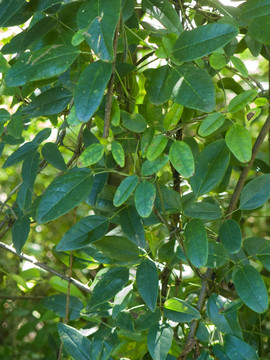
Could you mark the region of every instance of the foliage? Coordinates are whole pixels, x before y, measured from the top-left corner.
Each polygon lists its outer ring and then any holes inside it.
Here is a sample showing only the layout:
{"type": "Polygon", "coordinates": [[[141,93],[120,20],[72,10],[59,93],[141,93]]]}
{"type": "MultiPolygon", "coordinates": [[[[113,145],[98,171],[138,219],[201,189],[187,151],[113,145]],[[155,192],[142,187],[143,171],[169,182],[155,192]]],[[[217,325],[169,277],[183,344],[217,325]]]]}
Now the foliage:
{"type": "Polygon", "coordinates": [[[53,359],[98,360],[127,359],[134,360],[213,359],[228,360],[270,358],[268,296],[270,261],[268,226],[270,187],[269,147],[265,140],[270,127],[268,91],[264,89],[270,57],[270,1],[248,0],[235,7],[225,6],[219,1],[122,0],[0,0],[0,24],[3,36],[0,58],[1,84],[0,132],[1,174],[0,264],[1,338],[1,359],[53,359]],[[255,75],[245,66],[245,59],[258,65],[255,75]]]}

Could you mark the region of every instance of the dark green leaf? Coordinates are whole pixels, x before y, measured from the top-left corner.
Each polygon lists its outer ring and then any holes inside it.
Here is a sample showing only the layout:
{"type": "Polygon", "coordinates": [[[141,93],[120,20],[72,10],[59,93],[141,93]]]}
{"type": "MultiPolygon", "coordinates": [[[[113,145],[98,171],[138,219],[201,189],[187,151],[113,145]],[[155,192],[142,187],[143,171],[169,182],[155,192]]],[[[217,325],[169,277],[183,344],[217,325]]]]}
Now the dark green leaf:
{"type": "Polygon", "coordinates": [[[247,35],[251,37],[253,39],[263,44],[270,45],[269,33],[270,31],[270,19],[268,15],[266,16],[262,16],[254,18],[250,23],[248,29],[247,35]]]}
{"type": "MultiPolygon", "coordinates": [[[[65,318],[66,314],[66,308],[67,296],[63,294],[58,294],[60,295],[54,295],[47,297],[43,299],[43,303],[48,309],[52,311],[60,317],[65,318]]],[[[69,319],[72,320],[79,318],[81,310],[84,308],[83,304],[80,299],[74,296],[70,296],[69,299],[69,319]]]]}
{"type": "Polygon", "coordinates": [[[158,293],[158,273],[157,268],[154,262],[146,258],[144,258],[138,267],[136,275],[136,280],[138,289],[141,296],[146,304],[153,313],[156,309],[156,305],[158,293]]]}
{"type": "Polygon", "coordinates": [[[34,141],[23,144],[21,147],[20,147],[13,153],[11,154],[5,162],[3,166],[3,169],[7,168],[20,162],[25,159],[26,159],[26,157],[30,156],[36,152],[38,148],[38,146],[34,141]]]}
{"type": "Polygon", "coordinates": [[[240,250],[242,241],[242,238],[241,229],[239,225],[235,220],[231,219],[224,221],[219,230],[219,238],[224,246],[230,254],[236,253],[240,250]]]}
{"type": "Polygon", "coordinates": [[[201,318],[199,311],[197,310],[193,307],[187,302],[180,299],[175,298],[171,298],[171,299],[166,300],[164,304],[164,315],[169,319],[175,322],[191,322],[192,320],[199,319],[201,318]]]}
{"type": "Polygon", "coordinates": [[[42,148],[42,154],[45,160],[56,168],[62,171],[66,171],[67,169],[67,167],[62,155],[58,148],[58,147],[55,143],[47,142],[42,148]]]}
{"type": "Polygon", "coordinates": [[[158,211],[162,214],[164,214],[164,211],[170,213],[168,214],[172,214],[179,213],[181,210],[181,198],[179,193],[178,192],[163,185],[158,185],[156,192],[156,196],[155,205],[156,206],[158,211]]]}
{"type": "Polygon", "coordinates": [[[160,170],[161,168],[167,164],[169,159],[168,156],[164,155],[160,155],[159,157],[152,161],[146,160],[143,164],[141,170],[142,175],[144,176],[148,176],[153,174],[160,170]]]}
{"type": "Polygon", "coordinates": [[[113,202],[114,206],[118,207],[124,203],[129,197],[135,189],[138,183],[138,177],[134,175],[133,176],[129,176],[121,182],[114,196],[113,202]]]}
{"type": "Polygon", "coordinates": [[[57,178],[49,185],[40,201],[37,212],[37,218],[39,223],[45,223],[53,220],[65,214],[85,200],[91,189],[93,181],[90,170],[82,168],[84,169],[74,169],[57,178]]]}
{"type": "Polygon", "coordinates": [[[225,354],[228,356],[229,360],[259,360],[259,358],[254,348],[253,347],[237,337],[229,334],[226,334],[224,338],[224,346],[225,354]]]}
{"type": "Polygon", "coordinates": [[[270,195],[270,174],[266,174],[258,177],[252,180],[245,185],[241,193],[240,200],[240,209],[247,210],[255,209],[261,206],[262,205],[269,199],[270,195]]]}
{"type": "Polygon", "coordinates": [[[223,115],[223,114],[216,112],[207,116],[203,121],[200,126],[198,131],[199,135],[205,137],[211,134],[220,128],[224,123],[225,119],[223,115]]]}
{"type": "Polygon", "coordinates": [[[21,0],[11,0],[9,1],[4,1],[0,3],[0,25],[1,27],[5,27],[10,26],[9,24],[9,20],[18,12],[19,12],[22,7],[26,4],[26,2],[21,0]]]}
{"type": "Polygon", "coordinates": [[[147,344],[149,352],[153,359],[158,360],[165,360],[166,357],[170,349],[172,343],[173,335],[173,331],[171,327],[167,324],[163,323],[161,324],[157,324],[150,328],[150,329],[147,336],[147,344]]]}
{"type": "Polygon", "coordinates": [[[208,256],[208,243],[206,230],[202,221],[200,220],[192,219],[186,226],[184,231],[185,239],[185,245],[187,256],[193,265],[199,268],[206,265],[208,256]]]}
{"type": "Polygon", "coordinates": [[[21,137],[23,129],[23,124],[22,120],[20,116],[16,116],[12,117],[7,126],[7,130],[9,134],[10,135],[15,138],[19,138],[18,139],[21,137]]]}
{"type": "Polygon", "coordinates": [[[169,158],[171,162],[174,167],[179,173],[181,175],[184,177],[188,178],[194,174],[195,167],[193,155],[189,145],[182,141],[176,141],[171,145],[169,153],[169,158]]]}
{"type": "Polygon", "coordinates": [[[120,224],[123,231],[126,236],[135,244],[140,247],[145,248],[146,245],[143,225],[140,217],[138,214],[137,210],[133,207],[130,206],[121,211],[120,216],[120,224]]]}
{"type": "Polygon", "coordinates": [[[227,262],[229,261],[229,257],[226,250],[225,249],[222,244],[218,243],[215,241],[209,241],[208,244],[208,254],[207,267],[212,268],[218,268],[222,266],[227,262]]]}
{"type": "Polygon", "coordinates": [[[142,313],[140,312],[138,317],[139,318],[135,319],[135,325],[136,331],[142,331],[148,329],[154,325],[158,323],[161,317],[161,313],[159,308],[156,308],[156,310],[154,313],[147,309],[147,311],[145,311],[142,313]]]}
{"type": "Polygon", "coordinates": [[[138,212],[141,217],[147,217],[151,214],[153,207],[156,194],[156,190],[154,185],[151,183],[145,180],[143,180],[139,185],[136,190],[134,196],[135,205],[138,212]]]}
{"type": "Polygon", "coordinates": [[[250,0],[246,2],[245,2],[243,7],[241,9],[241,17],[247,19],[251,19],[265,15],[266,15],[270,14],[270,1],[268,0],[250,0]]]}
{"type": "Polygon", "coordinates": [[[129,114],[129,113],[125,111],[121,111],[121,115],[123,123],[123,126],[129,130],[138,133],[140,133],[145,131],[147,127],[147,124],[144,118],[141,114],[137,113],[129,114]]]}
{"type": "Polygon", "coordinates": [[[29,217],[25,216],[23,216],[16,220],[12,227],[12,241],[18,255],[19,254],[20,254],[25,243],[28,237],[30,230],[30,221],[29,217]]]}
{"type": "Polygon", "coordinates": [[[184,214],[189,217],[204,220],[216,220],[222,217],[222,213],[219,205],[215,202],[201,201],[203,202],[198,202],[189,204],[186,206],[184,206],[184,214]]]}

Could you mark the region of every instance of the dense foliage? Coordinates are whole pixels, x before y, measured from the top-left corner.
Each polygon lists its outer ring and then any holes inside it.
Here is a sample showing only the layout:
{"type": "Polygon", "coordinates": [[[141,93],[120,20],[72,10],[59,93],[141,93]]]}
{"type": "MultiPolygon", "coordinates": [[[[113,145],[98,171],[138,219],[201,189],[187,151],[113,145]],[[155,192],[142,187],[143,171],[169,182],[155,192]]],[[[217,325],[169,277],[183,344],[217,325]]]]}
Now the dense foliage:
{"type": "Polygon", "coordinates": [[[0,315],[1,359],[41,359],[110,360],[114,359],[147,360],[199,359],[242,360],[268,359],[270,355],[268,297],[270,267],[269,218],[270,176],[268,133],[270,128],[268,82],[268,62],[270,58],[270,0],[248,0],[233,8],[211,0],[186,1],[178,0],[5,0],[0,2],[0,25],[3,37],[0,58],[1,83],[0,134],[1,171],[0,268],[0,315]],[[245,66],[251,62],[257,66],[254,72],[245,66]]]}

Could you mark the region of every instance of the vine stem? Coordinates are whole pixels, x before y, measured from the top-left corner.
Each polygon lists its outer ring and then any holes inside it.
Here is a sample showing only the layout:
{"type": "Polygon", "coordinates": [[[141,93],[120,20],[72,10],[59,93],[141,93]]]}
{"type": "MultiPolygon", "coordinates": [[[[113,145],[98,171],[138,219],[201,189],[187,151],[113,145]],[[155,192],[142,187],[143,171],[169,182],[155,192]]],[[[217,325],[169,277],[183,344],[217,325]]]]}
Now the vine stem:
{"type": "MultiPolygon", "coordinates": [[[[253,146],[252,151],[252,155],[250,160],[247,165],[242,171],[236,186],[232,195],[230,203],[226,212],[225,218],[230,219],[239,199],[242,190],[249,172],[252,166],[259,149],[267,135],[270,129],[270,115],[269,115],[261,129],[259,134],[253,146]]],[[[187,338],[186,343],[182,352],[179,356],[177,360],[185,360],[188,353],[193,350],[196,343],[194,338],[198,326],[199,320],[194,320],[190,326],[190,331],[187,338]]],[[[203,281],[198,300],[197,305],[197,309],[200,313],[202,311],[206,296],[207,295],[208,283],[211,278],[213,274],[213,269],[208,268],[207,270],[205,279],[203,281]]]]}

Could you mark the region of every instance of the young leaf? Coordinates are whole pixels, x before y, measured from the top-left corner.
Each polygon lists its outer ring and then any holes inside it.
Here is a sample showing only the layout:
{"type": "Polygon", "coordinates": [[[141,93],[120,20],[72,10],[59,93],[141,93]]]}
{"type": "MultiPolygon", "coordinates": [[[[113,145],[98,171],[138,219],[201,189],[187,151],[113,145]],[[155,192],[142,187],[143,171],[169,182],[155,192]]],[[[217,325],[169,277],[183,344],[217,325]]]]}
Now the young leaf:
{"type": "Polygon", "coordinates": [[[199,135],[205,137],[211,134],[220,128],[224,123],[225,119],[223,115],[220,113],[216,112],[207,116],[203,121],[200,126],[198,131],[199,135]]]}
{"type": "Polygon", "coordinates": [[[184,231],[185,241],[185,245],[187,256],[193,265],[199,268],[206,265],[207,260],[208,256],[208,243],[206,230],[202,221],[196,219],[192,219],[186,226],[184,231]]]}
{"type": "Polygon", "coordinates": [[[175,298],[171,298],[171,299],[166,300],[164,304],[164,315],[169,319],[176,322],[190,322],[193,320],[200,319],[200,314],[198,310],[197,310],[193,307],[187,302],[180,299],[175,298]]]}
{"type": "Polygon", "coordinates": [[[122,211],[121,211],[119,220],[120,222],[121,227],[125,235],[135,244],[140,247],[145,248],[146,244],[143,225],[140,217],[135,207],[131,206],[128,206],[127,208],[122,211]]]}
{"type": "Polygon", "coordinates": [[[177,171],[184,177],[188,178],[193,175],[194,175],[195,166],[192,152],[189,146],[185,142],[181,141],[176,141],[171,145],[169,153],[169,158],[172,164],[177,171]]]}
{"type": "Polygon", "coordinates": [[[87,147],[81,155],[79,159],[81,163],[82,166],[85,167],[90,166],[98,162],[102,157],[104,153],[105,149],[103,145],[98,143],[94,143],[87,147]]]}
{"type": "Polygon", "coordinates": [[[16,220],[13,226],[12,227],[12,241],[18,255],[19,254],[20,254],[23,247],[28,237],[30,230],[30,220],[28,216],[23,216],[16,220]]]}
{"type": "Polygon", "coordinates": [[[40,201],[37,212],[37,219],[40,224],[49,222],[65,214],[85,200],[91,189],[93,181],[90,170],[82,168],[84,169],[74,169],[59,177],[52,181],[46,190],[40,201]]]}
{"type": "Polygon", "coordinates": [[[42,148],[42,154],[45,160],[53,166],[58,169],[62,171],[66,171],[67,169],[67,167],[62,155],[58,148],[58,147],[55,143],[47,142],[42,148]]]}
{"type": "Polygon", "coordinates": [[[124,167],[125,163],[125,155],[124,150],[122,146],[119,142],[115,141],[113,141],[111,146],[112,152],[113,157],[116,162],[120,167],[124,167]]]}
{"type": "Polygon", "coordinates": [[[141,296],[148,307],[153,313],[156,309],[156,305],[158,293],[158,272],[155,263],[149,259],[145,258],[138,267],[136,275],[136,280],[138,289],[141,296]]]}
{"type": "Polygon", "coordinates": [[[249,132],[246,128],[241,125],[237,124],[233,124],[229,129],[226,134],[225,140],[227,145],[234,155],[238,160],[245,163],[249,161],[251,159],[252,151],[252,145],[251,136],[249,132]]]}
{"type": "Polygon", "coordinates": [[[269,199],[270,195],[270,174],[264,174],[252,180],[245,185],[241,193],[240,198],[240,209],[245,210],[250,210],[255,209],[261,206],[262,205],[269,199]]]}
{"type": "Polygon", "coordinates": [[[242,238],[241,229],[239,225],[235,220],[231,219],[224,221],[219,230],[219,238],[224,246],[230,254],[238,253],[241,247],[242,238]]]}
{"type": "Polygon", "coordinates": [[[134,175],[133,176],[129,176],[122,181],[117,190],[114,196],[113,202],[114,206],[118,207],[122,205],[129,197],[135,189],[138,183],[138,177],[134,175]]]}
{"type": "Polygon", "coordinates": [[[242,76],[247,77],[248,75],[248,71],[244,63],[240,58],[233,56],[232,55],[230,59],[231,61],[235,67],[239,72],[242,76]]]}
{"type": "Polygon", "coordinates": [[[134,199],[136,208],[138,212],[141,217],[147,217],[151,214],[153,207],[156,194],[156,190],[154,185],[146,180],[145,180],[140,183],[135,192],[134,199]]]}
{"type": "Polygon", "coordinates": [[[254,89],[246,91],[245,91],[238,95],[233,98],[230,102],[228,106],[228,110],[230,113],[234,113],[242,109],[255,99],[255,98],[257,95],[257,91],[254,89]]]}
{"type": "Polygon", "coordinates": [[[156,360],[165,360],[171,346],[173,338],[173,331],[171,327],[167,324],[165,323],[161,323],[163,324],[157,324],[150,328],[150,329],[147,336],[147,344],[149,352],[152,358],[156,360]]]}
{"type": "Polygon", "coordinates": [[[162,153],[165,148],[167,144],[168,140],[164,135],[160,134],[153,138],[153,139],[148,147],[146,154],[146,156],[149,161],[153,161],[154,160],[162,153]]]}
{"type": "Polygon", "coordinates": [[[264,313],[268,308],[268,296],[266,287],[260,274],[255,268],[249,265],[245,265],[244,267],[240,267],[236,269],[236,270],[233,274],[233,281],[237,292],[242,301],[250,308],[254,311],[258,313],[264,313]]]}

